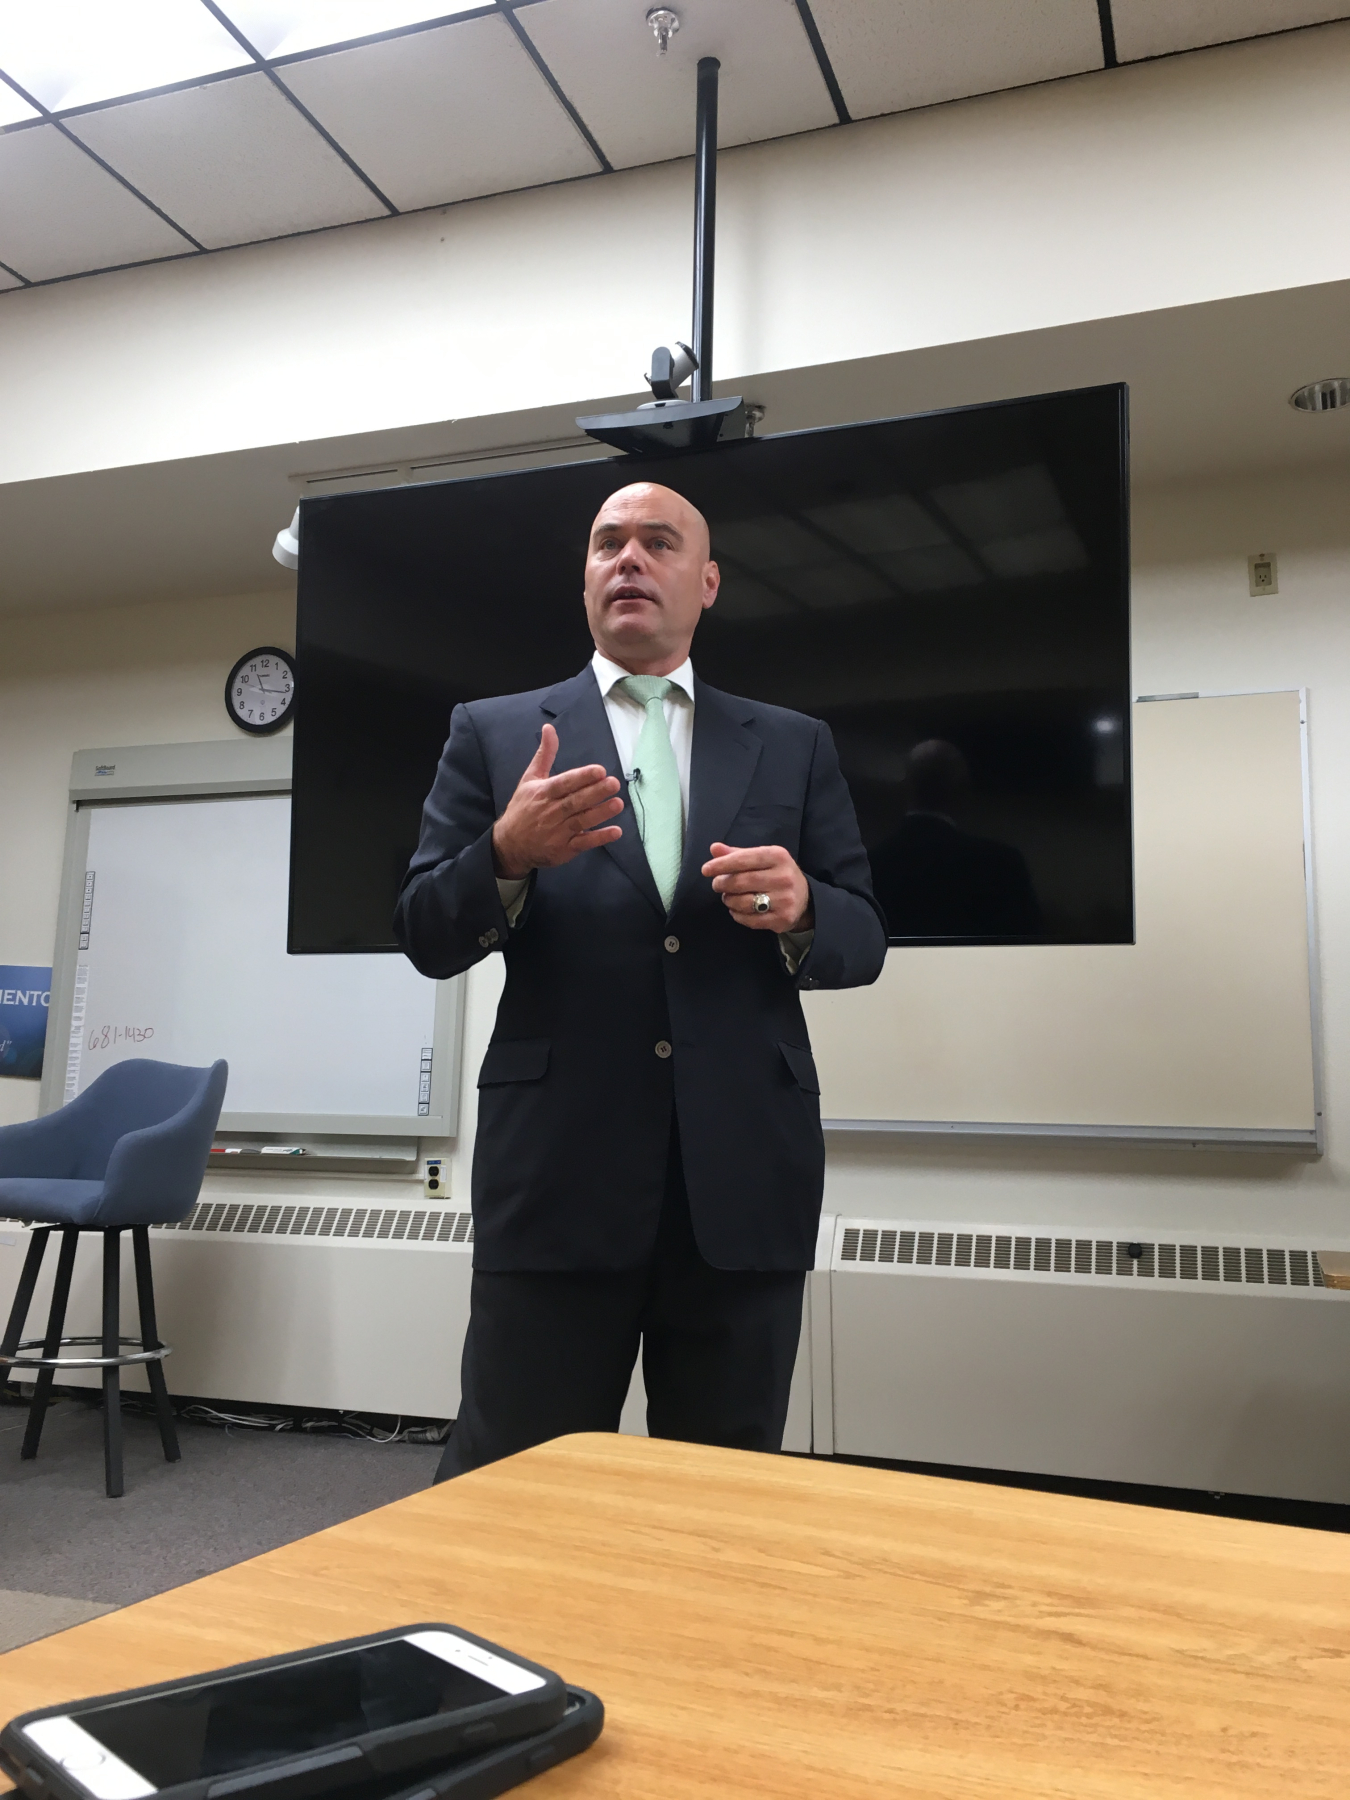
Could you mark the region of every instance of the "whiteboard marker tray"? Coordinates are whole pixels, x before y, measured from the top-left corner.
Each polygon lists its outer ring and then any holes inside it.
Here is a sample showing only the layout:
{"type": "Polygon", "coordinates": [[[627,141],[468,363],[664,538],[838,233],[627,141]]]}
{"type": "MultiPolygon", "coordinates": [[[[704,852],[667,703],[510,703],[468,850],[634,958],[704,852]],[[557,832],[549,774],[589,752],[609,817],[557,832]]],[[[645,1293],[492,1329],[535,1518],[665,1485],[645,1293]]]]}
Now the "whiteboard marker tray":
{"type": "Polygon", "coordinates": [[[281,1136],[222,1134],[212,1143],[207,1172],[239,1173],[265,1170],[270,1174],[336,1172],[371,1174],[409,1174],[417,1170],[418,1140],[338,1138],[305,1135],[281,1136]]]}

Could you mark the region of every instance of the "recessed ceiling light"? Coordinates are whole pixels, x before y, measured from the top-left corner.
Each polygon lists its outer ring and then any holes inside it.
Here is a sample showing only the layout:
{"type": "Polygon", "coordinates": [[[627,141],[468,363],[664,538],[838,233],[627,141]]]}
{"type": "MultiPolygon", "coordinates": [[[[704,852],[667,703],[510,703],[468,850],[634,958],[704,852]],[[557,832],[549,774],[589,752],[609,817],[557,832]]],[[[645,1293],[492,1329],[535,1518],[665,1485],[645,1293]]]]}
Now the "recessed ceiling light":
{"type": "Polygon", "coordinates": [[[24,101],[7,85],[0,83],[0,127],[26,120],[39,118],[43,115],[24,101]]]}
{"type": "Polygon", "coordinates": [[[1350,377],[1334,377],[1316,381],[1298,388],[1289,398],[1289,403],[1296,409],[1309,412],[1321,412],[1336,409],[1350,404],[1350,377]]]}
{"type": "Polygon", "coordinates": [[[0,7],[0,68],[52,112],[89,104],[239,67],[251,59],[198,0],[74,0],[42,0],[39,5],[0,7]]]}
{"type": "Polygon", "coordinates": [[[485,0],[220,0],[221,8],[262,56],[270,58],[334,46],[351,40],[479,8],[485,0]]]}

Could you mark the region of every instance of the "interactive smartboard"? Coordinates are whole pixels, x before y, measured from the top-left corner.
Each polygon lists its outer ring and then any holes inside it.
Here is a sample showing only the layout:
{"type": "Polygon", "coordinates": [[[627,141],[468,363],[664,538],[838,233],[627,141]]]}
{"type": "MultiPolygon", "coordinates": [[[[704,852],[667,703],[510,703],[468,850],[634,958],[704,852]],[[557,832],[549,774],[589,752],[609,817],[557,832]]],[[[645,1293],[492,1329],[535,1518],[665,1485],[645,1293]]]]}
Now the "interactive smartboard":
{"type": "MultiPolygon", "coordinates": [[[[221,1129],[410,1136],[447,1134],[457,1083],[452,985],[427,980],[398,955],[289,956],[286,944],[290,795],[280,792],[119,797],[111,787],[105,800],[79,802],[67,857],[67,899],[63,909],[67,978],[48,1058],[61,1066],[59,1102],[75,1097],[117,1060],[140,1056],[201,1067],[223,1056],[231,1066],[221,1129]]],[[[111,753],[124,771],[131,753],[111,753]]]]}

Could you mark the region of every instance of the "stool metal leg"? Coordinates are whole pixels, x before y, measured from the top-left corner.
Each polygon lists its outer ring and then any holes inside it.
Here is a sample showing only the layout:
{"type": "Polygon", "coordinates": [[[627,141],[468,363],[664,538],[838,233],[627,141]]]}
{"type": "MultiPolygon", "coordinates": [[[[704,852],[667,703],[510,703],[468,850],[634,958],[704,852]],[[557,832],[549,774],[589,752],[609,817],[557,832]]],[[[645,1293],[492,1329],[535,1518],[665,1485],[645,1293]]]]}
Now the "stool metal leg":
{"type": "MultiPolygon", "coordinates": [[[[104,1435],[106,1489],[108,1497],[122,1497],[123,1491],[122,1423],[120,1405],[120,1368],[113,1363],[103,1369],[104,1435]]],[[[112,1359],[120,1354],[120,1229],[110,1229],[103,1232],[103,1302],[102,1311],[103,1355],[112,1359]]]]}
{"type": "MultiPolygon", "coordinates": [[[[13,1355],[17,1350],[32,1300],[50,1232],[50,1227],[42,1227],[32,1232],[22,1271],[19,1279],[4,1336],[0,1341],[0,1355],[13,1355]]],[[[0,1387],[8,1384],[10,1373],[8,1363],[0,1366],[0,1387]]]]}
{"type": "MultiPolygon", "coordinates": [[[[54,1358],[59,1354],[79,1234],[77,1226],[62,1229],[62,1237],[43,1352],[45,1358],[54,1358]]],[[[21,1451],[21,1459],[30,1460],[36,1457],[55,1372],[52,1368],[41,1368],[38,1373],[21,1451]]]]}
{"type": "MultiPolygon", "coordinates": [[[[148,1231],[148,1226],[133,1226],[132,1233],[141,1333],[142,1348],[148,1351],[162,1348],[157,1332],[148,1231]]],[[[162,1361],[152,1361],[145,1366],[153,1398],[165,1457],[170,1462],[181,1459],[172,1407],[168,1393],[162,1361]]]]}

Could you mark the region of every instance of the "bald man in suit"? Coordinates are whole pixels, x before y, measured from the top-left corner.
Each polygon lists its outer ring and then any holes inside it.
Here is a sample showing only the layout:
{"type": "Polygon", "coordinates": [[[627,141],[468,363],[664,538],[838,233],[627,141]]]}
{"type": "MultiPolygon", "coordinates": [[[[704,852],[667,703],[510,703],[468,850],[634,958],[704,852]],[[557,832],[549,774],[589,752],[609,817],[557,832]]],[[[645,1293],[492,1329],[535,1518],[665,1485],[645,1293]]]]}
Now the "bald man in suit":
{"type": "Polygon", "coordinates": [[[674,490],[642,481],[611,495],[590,530],[583,596],[596,654],[579,674],[548,689],[457,706],[395,919],[399,942],[422,973],[443,979],[502,953],[507,981],[481,1071],[473,1171],[474,1277],[459,1411],[438,1480],[566,1432],[616,1429],[640,1345],[652,1435],[762,1450],[780,1449],[824,1183],[818,1087],[799,991],[874,982],[887,945],[850,799],[827,726],[801,714],[719,693],[694,674],[690,643],[720,584],[704,517],[674,490]]]}

